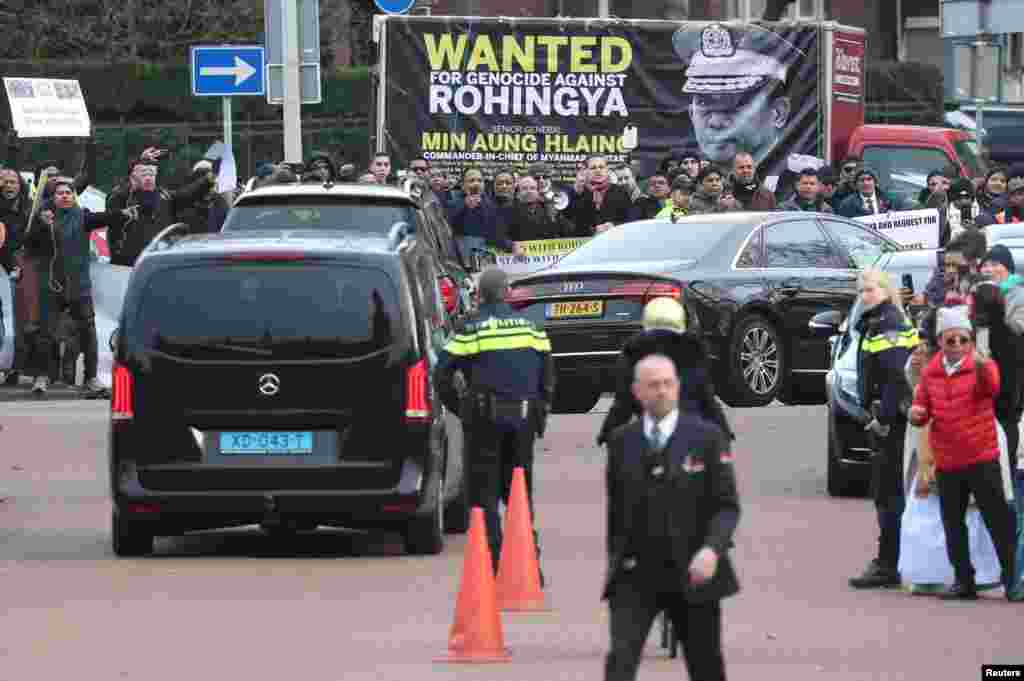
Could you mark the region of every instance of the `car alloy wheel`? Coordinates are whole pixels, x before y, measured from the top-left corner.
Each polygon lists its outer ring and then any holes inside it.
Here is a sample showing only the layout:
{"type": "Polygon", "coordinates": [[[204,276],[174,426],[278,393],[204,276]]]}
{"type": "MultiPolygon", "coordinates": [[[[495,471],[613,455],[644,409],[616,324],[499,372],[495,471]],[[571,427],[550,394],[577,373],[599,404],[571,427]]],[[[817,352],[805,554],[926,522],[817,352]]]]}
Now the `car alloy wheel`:
{"type": "Polygon", "coordinates": [[[722,398],[730,407],[757,407],[769,405],[780,392],[787,379],[788,364],[785,346],[774,322],[762,315],[754,313],[739,319],[733,328],[727,351],[728,361],[721,363],[722,376],[722,398]]]}
{"type": "Polygon", "coordinates": [[[774,338],[768,329],[759,325],[752,325],[745,333],[741,343],[740,354],[740,362],[744,381],[750,390],[758,396],[770,395],[775,389],[779,381],[780,367],[780,349],[774,338]]]}

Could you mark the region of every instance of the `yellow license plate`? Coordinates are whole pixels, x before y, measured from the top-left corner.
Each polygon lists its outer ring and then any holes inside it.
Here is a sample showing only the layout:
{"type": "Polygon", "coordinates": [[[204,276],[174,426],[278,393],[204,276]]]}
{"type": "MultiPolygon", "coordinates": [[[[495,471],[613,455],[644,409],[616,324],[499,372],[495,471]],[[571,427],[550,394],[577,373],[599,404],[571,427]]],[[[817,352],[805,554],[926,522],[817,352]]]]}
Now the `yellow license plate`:
{"type": "Polygon", "coordinates": [[[546,314],[547,319],[578,318],[599,317],[603,315],[603,301],[577,301],[575,302],[563,302],[551,303],[547,305],[546,314]]]}

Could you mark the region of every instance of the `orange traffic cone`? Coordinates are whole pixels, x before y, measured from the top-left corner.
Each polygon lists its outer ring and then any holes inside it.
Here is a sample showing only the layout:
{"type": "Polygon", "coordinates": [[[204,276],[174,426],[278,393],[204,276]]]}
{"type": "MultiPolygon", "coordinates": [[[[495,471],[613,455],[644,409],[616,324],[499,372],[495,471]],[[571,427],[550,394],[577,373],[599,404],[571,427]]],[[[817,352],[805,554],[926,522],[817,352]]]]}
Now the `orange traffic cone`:
{"type": "Polygon", "coordinates": [[[514,470],[504,526],[504,537],[499,564],[497,583],[498,607],[503,611],[532,612],[548,610],[540,583],[540,574],[534,538],[532,520],[527,495],[524,470],[518,466],[514,470]]]}
{"type": "Polygon", "coordinates": [[[510,656],[504,646],[503,628],[497,607],[492,559],[488,544],[483,509],[475,507],[471,510],[470,525],[465,552],[460,588],[457,598],[454,621],[450,630],[447,656],[439,658],[437,662],[460,663],[493,663],[510,661],[510,656]]]}

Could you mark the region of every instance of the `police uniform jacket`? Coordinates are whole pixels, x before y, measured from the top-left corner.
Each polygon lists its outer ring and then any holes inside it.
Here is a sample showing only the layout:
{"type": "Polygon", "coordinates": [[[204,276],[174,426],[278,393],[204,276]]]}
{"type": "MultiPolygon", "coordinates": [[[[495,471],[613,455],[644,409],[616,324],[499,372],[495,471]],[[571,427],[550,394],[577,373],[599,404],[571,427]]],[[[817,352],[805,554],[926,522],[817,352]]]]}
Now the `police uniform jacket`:
{"type": "Polygon", "coordinates": [[[904,318],[899,309],[890,302],[884,302],[875,308],[867,311],[858,322],[857,328],[861,335],[861,343],[858,352],[858,387],[862,405],[868,411],[873,401],[880,400],[881,405],[878,421],[884,425],[892,425],[906,421],[906,410],[911,396],[904,372],[904,368],[910,355],[919,342],[918,332],[912,324],[904,318]]]}
{"type": "Polygon", "coordinates": [[[613,430],[629,422],[634,415],[639,416],[643,409],[633,396],[631,388],[635,366],[642,358],[655,354],[662,354],[673,360],[680,383],[680,409],[690,411],[715,424],[731,439],[735,437],[722,408],[716,399],[706,352],[701,339],[694,333],[680,333],[659,329],[639,332],[630,339],[623,348],[619,361],[617,372],[618,383],[614,401],[603,423],[598,439],[599,445],[608,440],[613,430]]]}
{"type": "Polygon", "coordinates": [[[554,387],[554,375],[550,342],[545,332],[504,303],[481,305],[479,310],[448,342],[440,354],[437,370],[438,391],[445,405],[454,412],[459,412],[459,398],[454,387],[453,377],[456,370],[461,370],[473,390],[490,394],[501,400],[542,400],[551,403],[554,387]]]}
{"type": "Polygon", "coordinates": [[[667,548],[668,557],[678,574],[677,587],[690,603],[704,603],[722,599],[738,592],[739,584],[728,554],[739,518],[740,510],[731,454],[725,437],[717,427],[691,414],[680,410],[676,427],[661,453],[651,452],[640,420],[616,431],[610,441],[606,477],[607,503],[607,569],[602,598],[610,598],[617,582],[637,570],[642,576],[650,566],[643,565],[645,553],[635,537],[647,535],[653,516],[663,523],[669,545],[654,553],[659,555],[667,548]],[[719,555],[716,573],[708,582],[696,586],[689,581],[688,568],[697,552],[707,545],[719,555]],[[667,486],[669,494],[652,497],[649,492],[654,485],[667,486]],[[649,502],[652,498],[667,501],[651,508],[649,502]]]}

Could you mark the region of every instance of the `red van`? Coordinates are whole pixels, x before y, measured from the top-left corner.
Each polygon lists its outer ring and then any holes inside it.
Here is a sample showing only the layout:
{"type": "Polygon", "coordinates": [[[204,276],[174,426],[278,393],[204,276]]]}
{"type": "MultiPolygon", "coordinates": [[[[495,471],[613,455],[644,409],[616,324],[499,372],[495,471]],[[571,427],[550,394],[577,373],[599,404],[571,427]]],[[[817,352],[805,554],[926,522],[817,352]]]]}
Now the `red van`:
{"type": "Polygon", "coordinates": [[[862,125],[855,129],[850,138],[847,154],[861,157],[865,165],[879,173],[882,188],[889,193],[913,200],[925,185],[927,174],[936,169],[955,168],[962,177],[974,180],[984,176],[987,167],[979,154],[979,145],[972,133],[962,130],[933,127],[901,125],[862,125]]]}

